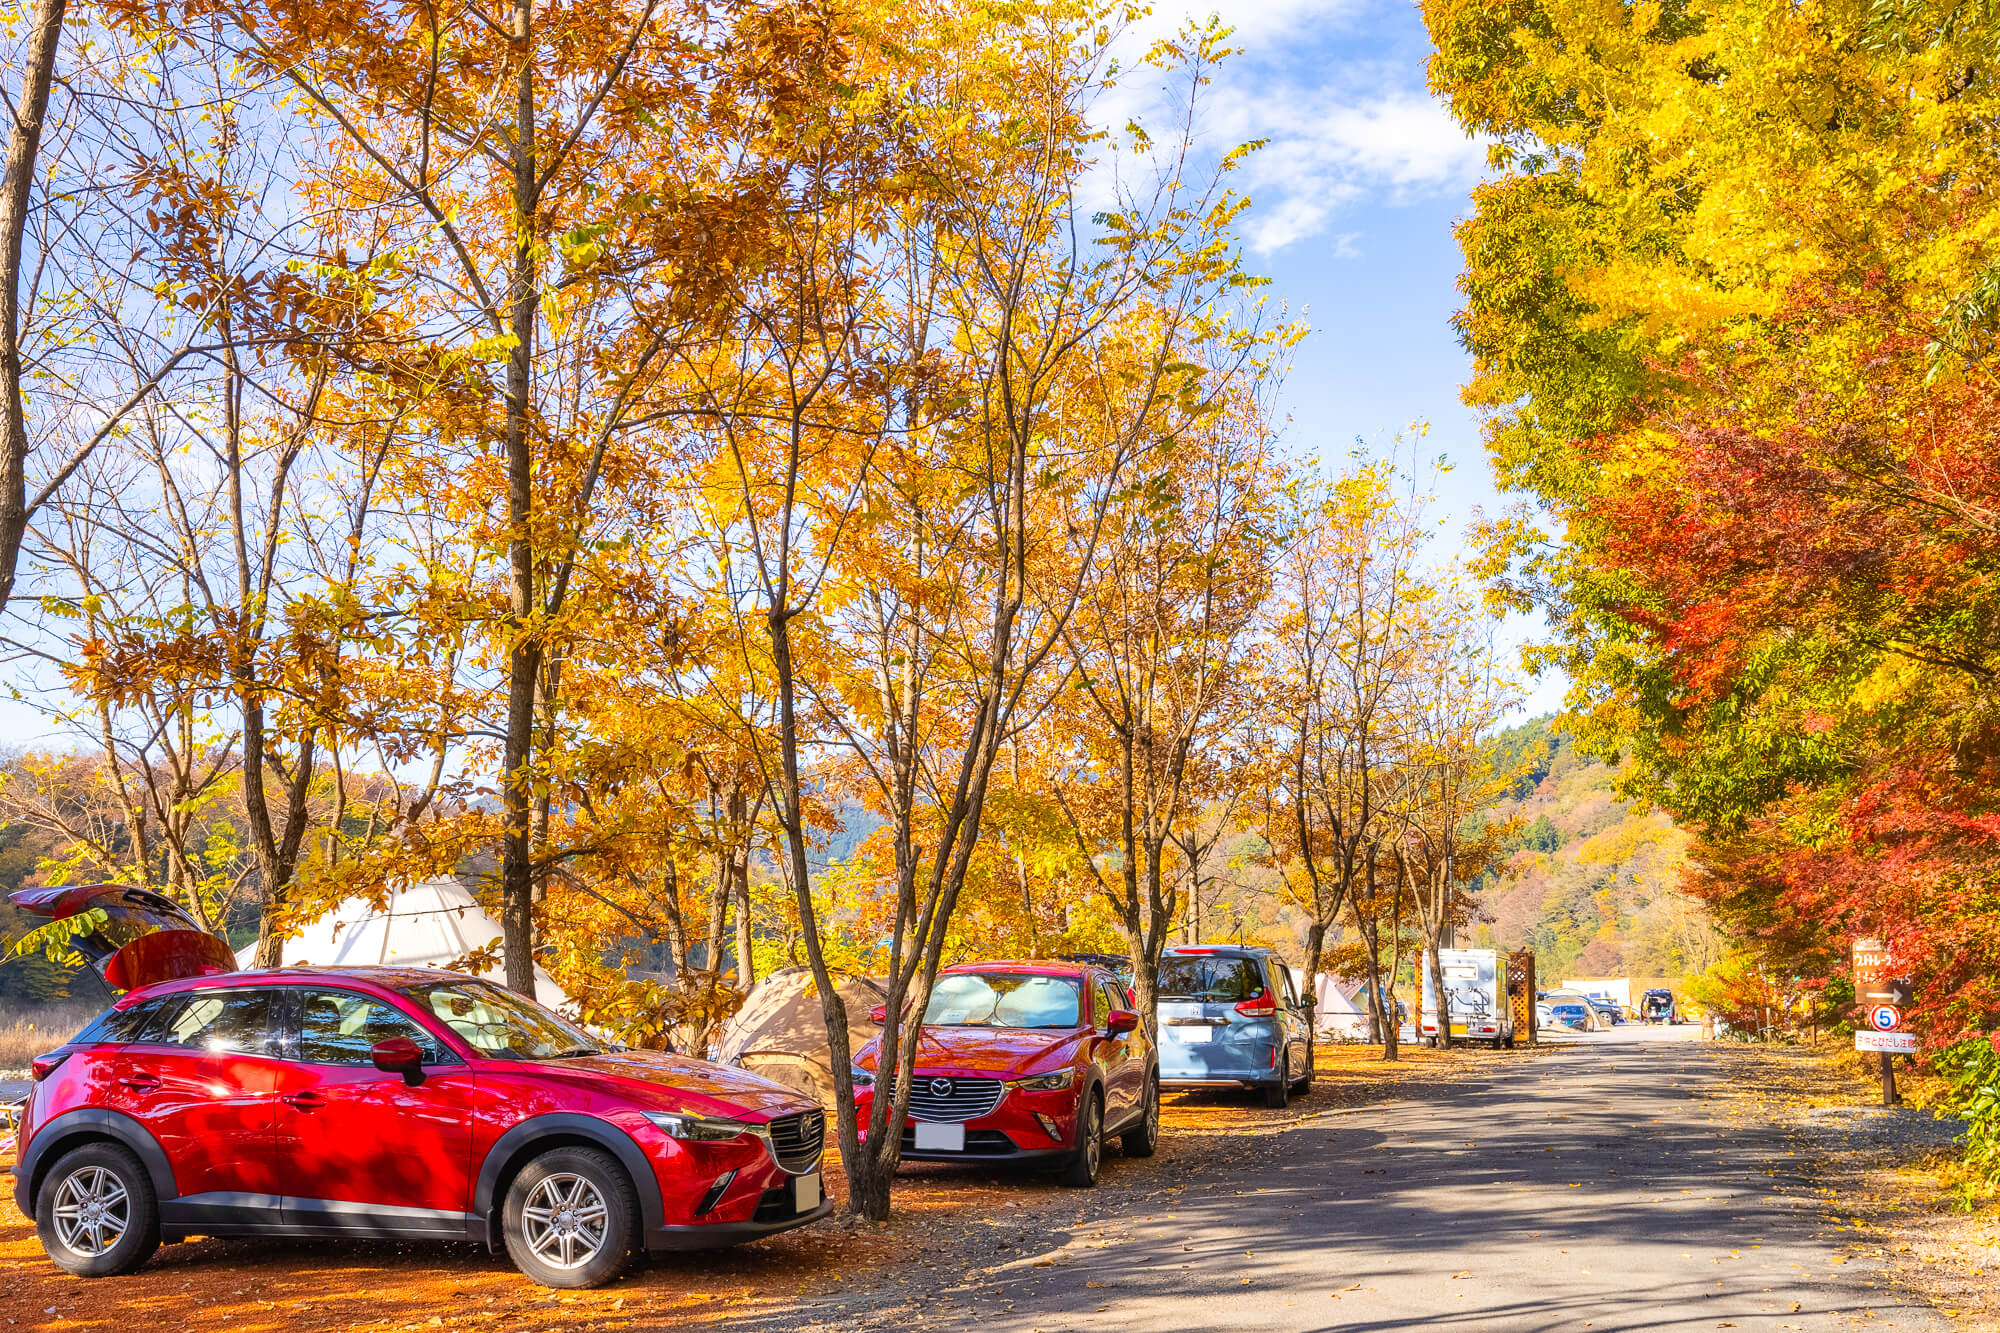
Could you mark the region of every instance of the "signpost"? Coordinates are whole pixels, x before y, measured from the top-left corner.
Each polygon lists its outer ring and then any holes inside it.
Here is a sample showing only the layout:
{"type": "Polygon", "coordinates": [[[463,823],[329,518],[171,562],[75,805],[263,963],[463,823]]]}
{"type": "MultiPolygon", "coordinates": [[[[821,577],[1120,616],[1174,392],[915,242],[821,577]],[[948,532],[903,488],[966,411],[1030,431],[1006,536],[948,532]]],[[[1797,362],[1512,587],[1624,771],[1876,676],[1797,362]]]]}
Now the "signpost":
{"type": "Polygon", "coordinates": [[[1898,1101],[1892,1060],[1894,1054],[1914,1054],[1916,1046],[1915,1034],[1902,1030],[1902,1011],[1914,998],[1913,988],[1908,978],[1890,976],[1894,962],[1884,941],[1876,938],[1855,939],[1852,954],[1856,996],[1866,1007],[1867,1029],[1855,1031],[1856,1051],[1879,1053],[1884,1106],[1894,1106],[1898,1101]]]}
{"type": "MultiPolygon", "coordinates": [[[[1907,1032],[1856,1031],[1856,1050],[1880,1052],[1886,1063],[1892,1053],[1914,1054],[1916,1049],[1915,1033],[1907,1032]]],[[[1893,1081],[1893,1071],[1886,1076],[1893,1081]]]]}

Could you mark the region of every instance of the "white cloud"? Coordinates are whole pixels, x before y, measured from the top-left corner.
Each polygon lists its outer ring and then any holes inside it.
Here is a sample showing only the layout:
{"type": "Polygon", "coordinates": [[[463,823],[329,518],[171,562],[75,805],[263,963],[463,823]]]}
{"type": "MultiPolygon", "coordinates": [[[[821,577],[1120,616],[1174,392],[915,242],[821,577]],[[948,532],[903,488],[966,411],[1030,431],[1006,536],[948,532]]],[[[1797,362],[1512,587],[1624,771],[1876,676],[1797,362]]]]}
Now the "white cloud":
{"type": "MultiPolygon", "coordinates": [[[[1370,0],[1241,0],[1224,8],[1196,0],[1161,5],[1126,36],[1132,52],[1214,9],[1238,30],[1232,41],[1242,52],[1224,63],[1205,92],[1201,131],[1205,145],[1216,153],[1254,139],[1268,142],[1241,167],[1235,185],[1254,202],[1244,220],[1246,240],[1262,254],[1322,236],[1345,210],[1366,203],[1393,203],[1470,188],[1484,168],[1484,144],[1468,138],[1424,87],[1421,48],[1384,38],[1369,25],[1383,16],[1370,0]]],[[[1131,81],[1097,109],[1103,124],[1117,125],[1134,116],[1161,128],[1170,121],[1176,91],[1151,85],[1135,70],[1131,81]]],[[[1354,232],[1335,238],[1336,254],[1353,254],[1354,232]]]]}

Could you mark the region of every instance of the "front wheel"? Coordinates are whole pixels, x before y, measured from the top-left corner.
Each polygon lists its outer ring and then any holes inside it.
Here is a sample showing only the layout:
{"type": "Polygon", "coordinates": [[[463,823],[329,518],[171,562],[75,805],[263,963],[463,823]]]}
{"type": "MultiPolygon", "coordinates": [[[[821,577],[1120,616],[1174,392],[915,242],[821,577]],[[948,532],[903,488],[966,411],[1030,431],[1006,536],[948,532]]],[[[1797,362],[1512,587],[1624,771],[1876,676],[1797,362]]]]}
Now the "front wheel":
{"type": "Polygon", "coordinates": [[[1096,1184],[1103,1154],[1104,1106],[1101,1092],[1093,1089],[1088,1091],[1079,1116],[1077,1148],[1061,1173],[1061,1182],[1069,1187],[1090,1188],[1096,1184]]]}
{"type": "Polygon", "coordinates": [[[621,1274],[631,1261],[639,1212],[635,1190],[620,1165],[603,1152],[585,1148],[558,1148],[541,1154],[519,1172],[508,1191],[503,1212],[503,1234],[509,1257],[526,1276],[545,1287],[578,1289],[601,1286],[621,1274]]]}
{"type": "Polygon", "coordinates": [[[1121,1148],[1126,1157],[1140,1158],[1153,1156],[1157,1146],[1161,1117],[1160,1095],[1157,1078],[1148,1075],[1141,1118],[1134,1127],[1125,1131],[1120,1140],[1121,1148]]]}
{"type": "Polygon", "coordinates": [[[49,1170],[37,1194],[35,1214],[38,1235],[51,1260],[64,1271],[83,1278],[127,1274],[144,1264],[160,1244],[157,1206],[151,1182],[139,1160],[123,1146],[97,1141],[68,1152],[49,1170]]]}

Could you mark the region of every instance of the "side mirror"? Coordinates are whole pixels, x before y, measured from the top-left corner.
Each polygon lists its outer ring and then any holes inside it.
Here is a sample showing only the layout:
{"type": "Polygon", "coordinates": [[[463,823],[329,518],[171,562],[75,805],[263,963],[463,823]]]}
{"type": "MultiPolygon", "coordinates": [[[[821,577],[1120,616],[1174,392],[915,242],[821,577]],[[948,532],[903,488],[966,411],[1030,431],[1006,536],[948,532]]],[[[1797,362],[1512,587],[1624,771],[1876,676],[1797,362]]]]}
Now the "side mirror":
{"type": "Polygon", "coordinates": [[[1107,1017],[1107,1030],[1110,1037],[1118,1037],[1131,1033],[1139,1027],[1139,1014],[1125,1010],[1114,1010],[1107,1017]]]}
{"type": "Polygon", "coordinates": [[[392,1037],[375,1044],[370,1051],[375,1068],[384,1072],[400,1074],[408,1086],[419,1086],[424,1080],[421,1050],[413,1039],[406,1037],[392,1037]]]}
{"type": "Polygon", "coordinates": [[[887,1012],[886,1005],[876,1005],[869,1012],[870,1021],[877,1025],[882,1025],[886,1023],[887,1012]]]}

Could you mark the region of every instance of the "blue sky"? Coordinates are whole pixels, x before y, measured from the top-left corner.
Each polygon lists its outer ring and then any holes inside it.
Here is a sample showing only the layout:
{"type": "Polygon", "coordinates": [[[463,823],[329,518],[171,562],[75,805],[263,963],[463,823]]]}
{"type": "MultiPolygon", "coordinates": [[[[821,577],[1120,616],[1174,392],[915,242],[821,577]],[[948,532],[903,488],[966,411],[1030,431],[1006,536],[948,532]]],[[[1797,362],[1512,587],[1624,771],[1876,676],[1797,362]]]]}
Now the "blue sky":
{"type": "MultiPolygon", "coordinates": [[[[1270,141],[1241,168],[1239,186],[1254,202],[1243,220],[1249,268],[1271,280],[1265,294],[1311,325],[1280,396],[1288,447],[1336,467],[1361,439],[1378,452],[1416,421],[1430,424],[1423,456],[1447,455],[1455,467],[1441,482],[1441,513],[1451,547],[1479,509],[1495,514],[1510,501],[1494,490],[1474,414],[1458,401],[1470,365],[1450,326],[1460,260],[1451,227],[1469,209],[1468,192],[1484,172],[1485,147],[1466,136],[1424,86],[1429,42],[1416,6],[1404,0],[1240,0],[1217,10],[1213,0],[1162,0],[1137,35],[1154,36],[1214,12],[1235,30],[1231,43],[1241,52],[1225,64],[1209,93],[1202,134],[1218,150],[1257,138],[1270,141]]],[[[1529,681],[1529,713],[1558,707],[1565,681],[1529,681]]],[[[1506,627],[1510,649],[1538,627],[1519,622],[1506,627]]]]}

